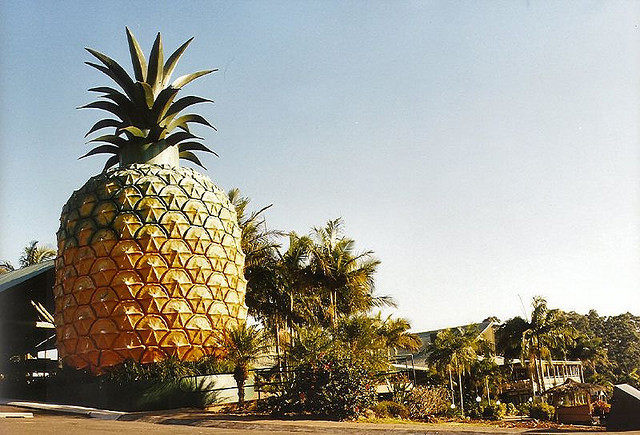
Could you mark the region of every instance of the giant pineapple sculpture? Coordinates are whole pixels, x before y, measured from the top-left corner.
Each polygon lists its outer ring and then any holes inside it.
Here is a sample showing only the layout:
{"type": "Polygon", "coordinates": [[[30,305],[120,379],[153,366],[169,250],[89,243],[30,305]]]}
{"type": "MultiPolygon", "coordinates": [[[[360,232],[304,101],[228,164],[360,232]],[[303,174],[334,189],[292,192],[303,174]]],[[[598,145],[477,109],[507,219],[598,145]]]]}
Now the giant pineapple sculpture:
{"type": "Polygon", "coordinates": [[[212,126],[198,114],[179,114],[193,104],[211,101],[195,96],[176,97],[182,87],[196,78],[214,71],[207,69],[169,81],[178,60],[191,41],[184,43],[164,63],[161,35],[157,36],[147,62],[136,39],[127,28],[127,34],[135,80],[112,59],[91,49],[87,49],[100,63],[86,63],[112,78],[124,93],[110,87],[97,87],[89,90],[101,94],[101,99],[82,107],[101,109],[114,116],[96,122],[87,135],[106,128],[116,129],[111,133],[91,140],[102,144],[85,155],[111,154],[102,173],[93,177],[69,199],[63,209],[58,234],[58,255],[56,259],[55,318],[59,354],[67,364],[99,373],[130,358],[141,363],[157,362],[172,356],[187,361],[220,353],[225,330],[245,320],[247,311],[244,302],[246,282],[243,276],[244,256],[240,248],[240,234],[235,211],[224,192],[205,176],[189,168],[180,167],[179,160],[184,159],[203,166],[193,151],[210,152],[189,129],[191,122],[212,126]]]}

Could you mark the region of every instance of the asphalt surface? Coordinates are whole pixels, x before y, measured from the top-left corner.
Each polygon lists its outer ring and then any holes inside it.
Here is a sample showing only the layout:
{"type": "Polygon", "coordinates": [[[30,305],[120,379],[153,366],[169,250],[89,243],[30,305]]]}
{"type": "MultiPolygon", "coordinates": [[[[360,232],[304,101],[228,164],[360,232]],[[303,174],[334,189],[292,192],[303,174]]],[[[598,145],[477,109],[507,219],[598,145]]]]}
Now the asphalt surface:
{"type": "Polygon", "coordinates": [[[354,434],[358,435],[371,434],[445,434],[548,433],[564,433],[569,430],[553,430],[549,429],[535,430],[523,428],[503,428],[495,426],[459,423],[429,424],[391,424],[348,422],[336,422],[320,420],[279,420],[256,416],[239,416],[215,414],[194,410],[176,410],[158,413],[142,413],[125,415],[118,421],[104,420],[82,416],[45,412],[8,406],[0,406],[0,411],[19,412],[33,412],[35,418],[0,419],[0,435],[29,434],[46,435],[50,434],[71,435],[102,434],[224,434],[322,434],[354,434]]]}

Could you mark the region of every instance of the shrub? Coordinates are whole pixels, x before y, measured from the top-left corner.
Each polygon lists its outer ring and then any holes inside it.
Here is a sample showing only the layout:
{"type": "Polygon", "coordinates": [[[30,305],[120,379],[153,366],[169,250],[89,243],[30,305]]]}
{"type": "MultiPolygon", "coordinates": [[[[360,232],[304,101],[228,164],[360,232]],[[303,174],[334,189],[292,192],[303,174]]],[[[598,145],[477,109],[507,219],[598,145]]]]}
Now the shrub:
{"type": "Polygon", "coordinates": [[[376,416],[380,418],[389,417],[394,417],[407,418],[409,415],[409,411],[407,407],[403,404],[391,401],[381,401],[374,406],[373,410],[376,416]]]}
{"type": "Polygon", "coordinates": [[[518,415],[519,413],[519,412],[517,408],[513,403],[510,402],[506,404],[507,415],[518,415]]]}
{"type": "Polygon", "coordinates": [[[517,410],[519,415],[525,416],[529,416],[530,415],[531,403],[527,402],[523,402],[515,406],[517,410]]]}
{"type": "Polygon", "coordinates": [[[493,402],[490,404],[486,404],[482,406],[482,417],[486,419],[493,420],[500,420],[504,418],[507,412],[507,406],[503,403],[499,403],[493,402]]]}
{"type": "Polygon", "coordinates": [[[448,393],[443,387],[433,387],[419,386],[412,389],[405,397],[405,403],[408,409],[410,417],[416,419],[426,419],[434,415],[438,415],[446,413],[449,408],[448,393]]]}
{"type": "Polygon", "coordinates": [[[346,357],[333,354],[320,355],[314,360],[304,363],[295,368],[294,373],[278,389],[275,396],[270,397],[265,406],[275,414],[298,413],[308,413],[334,419],[343,419],[357,417],[375,403],[375,393],[374,384],[369,372],[361,364],[346,357]]]}
{"type": "Polygon", "coordinates": [[[599,400],[593,403],[593,414],[599,416],[603,416],[609,413],[611,408],[611,405],[606,402],[602,400],[599,400]]]}
{"type": "Polygon", "coordinates": [[[223,364],[209,359],[196,362],[187,362],[171,359],[156,363],[144,364],[128,360],[99,376],[65,366],[49,379],[50,400],[66,403],[128,411],[136,411],[166,409],[180,407],[204,407],[215,402],[217,398],[213,379],[202,375],[215,373],[213,367],[223,368],[223,364]]]}
{"type": "Polygon", "coordinates": [[[412,383],[405,377],[401,377],[393,380],[390,384],[392,395],[392,401],[399,403],[405,403],[407,396],[412,389],[412,383]]]}
{"type": "Polygon", "coordinates": [[[468,417],[474,419],[478,419],[482,418],[482,414],[483,408],[477,403],[473,403],[473,404],[465,406],[465,411],[466,417],[468,417]]]}
{"type": "Polygon", "coordinates": [[[529,412],[530,417],[540,420],[553,420],[555,413],[555,408],[551,405],[544,402],[536,402],[531,405],[529,412]]]}

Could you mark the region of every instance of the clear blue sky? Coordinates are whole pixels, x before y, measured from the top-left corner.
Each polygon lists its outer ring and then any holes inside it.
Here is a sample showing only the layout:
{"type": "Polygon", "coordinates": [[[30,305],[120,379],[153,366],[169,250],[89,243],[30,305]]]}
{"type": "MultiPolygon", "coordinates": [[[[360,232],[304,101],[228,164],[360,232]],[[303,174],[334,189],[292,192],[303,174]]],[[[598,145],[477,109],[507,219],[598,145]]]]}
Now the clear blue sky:
{"type": "Polygon", "coordinates": [[[34,238],[53,245],[61,207],[72,192],[103,167],[103,158],[75,159],[88,150],[82,137],[100,113],[73,109],[92,100],[86,89],[107,82],[83,62],[91,58],[82,47],[93,47],[129,65],[124,26],[130,26],[147,52],[157,31],[163,32],[166,52],[195,35],[177,73],[218,66],[221,72],[190,84],[189,92],[215,99],[216,105],[201,109],[220,131],[201,131],[222,158],[204,157],[208,175],[225,189],[238,186],[259,205],[275,203],[268,216],[271,227],[301,232],[341,215],[349,232],[363,248],[373,249],[382,262],[377,282],[380,292],[396,297],[399,315],[408,317],[419,330],[481,320],[490,315],[506,318],[522,313],[518,296],[545,295],[551,305],[584,312],[593,307],[606,314],[640,310],[640,2],[558,2],[554,1],[460,2],[379,1],[339,2],[55,2],[1,1],[0,7],[0,259],[17,260],[21,247],[34,238]]]}

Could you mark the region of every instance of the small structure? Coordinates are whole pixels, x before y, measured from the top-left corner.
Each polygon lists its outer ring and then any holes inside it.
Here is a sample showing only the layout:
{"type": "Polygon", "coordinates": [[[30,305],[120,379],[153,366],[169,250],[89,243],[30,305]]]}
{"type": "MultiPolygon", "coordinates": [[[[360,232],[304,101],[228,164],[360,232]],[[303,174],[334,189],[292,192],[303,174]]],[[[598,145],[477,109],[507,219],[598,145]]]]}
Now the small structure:
{"type": "Polygon", "coordinates": [[[599,398],[605,394],[605,388],[599,385],[594,384],[577,382],[570,378],[561,385],[551,388],[542,394],[549,396],[553,405],[555,406],[557,419],[560,423],[577,424],[591,424],[593,421],[593,412],[592,399],[595,397],[599,398]]]}
{"type": "Polygon", "coordinates": [[[611,409],[606,421],[606,426],[608,431],[634,430],[640,430],[640,391],[637,389],[627,384],[620,384],[614,386],[613,396],[611,402],[611,409]]]}

